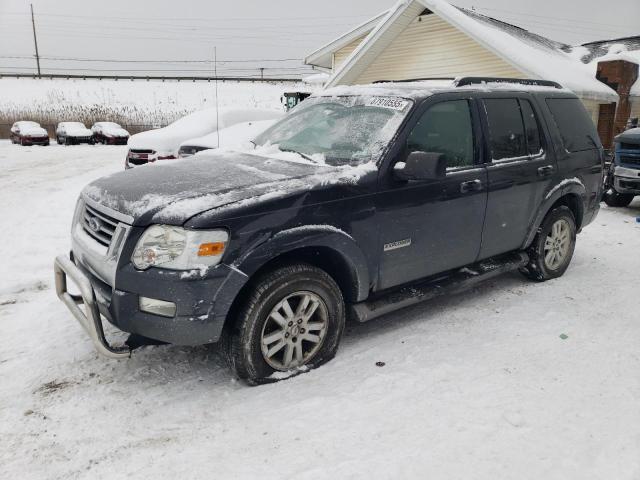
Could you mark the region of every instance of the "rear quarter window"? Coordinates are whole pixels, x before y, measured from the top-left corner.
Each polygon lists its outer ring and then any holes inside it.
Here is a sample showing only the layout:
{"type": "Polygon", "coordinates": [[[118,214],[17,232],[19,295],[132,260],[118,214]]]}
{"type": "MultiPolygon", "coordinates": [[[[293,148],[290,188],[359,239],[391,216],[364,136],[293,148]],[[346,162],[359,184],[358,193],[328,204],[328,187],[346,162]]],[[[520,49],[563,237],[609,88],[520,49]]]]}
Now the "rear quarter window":
{"type": "Polygon", "coordinates": [[[547,98],[546,102],[561,136],[565,149],[570,152],[575,152],[599,148],[597,141],[598,136],[593,123],[583,104],[579,99],[571,98],[547,98]]]}

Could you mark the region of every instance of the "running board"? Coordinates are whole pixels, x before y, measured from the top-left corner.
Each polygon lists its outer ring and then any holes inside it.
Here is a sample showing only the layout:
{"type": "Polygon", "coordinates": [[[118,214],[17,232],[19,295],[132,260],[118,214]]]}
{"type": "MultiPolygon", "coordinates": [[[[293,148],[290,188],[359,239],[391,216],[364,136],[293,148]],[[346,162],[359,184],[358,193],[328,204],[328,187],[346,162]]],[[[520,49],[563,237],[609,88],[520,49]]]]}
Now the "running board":
{"type": "Polygon", "coordinates": [[[453,294],[461,292],[487,279],[521,268],[529,262],[529,256],[524,252],[516,252],[490,258],[446,274],[438,276],[416,284],[407,285],[377,298],[351,305],[351,312],[355,320],[359,322],[365,322],[394,311],[446,294],[453,294]]]}

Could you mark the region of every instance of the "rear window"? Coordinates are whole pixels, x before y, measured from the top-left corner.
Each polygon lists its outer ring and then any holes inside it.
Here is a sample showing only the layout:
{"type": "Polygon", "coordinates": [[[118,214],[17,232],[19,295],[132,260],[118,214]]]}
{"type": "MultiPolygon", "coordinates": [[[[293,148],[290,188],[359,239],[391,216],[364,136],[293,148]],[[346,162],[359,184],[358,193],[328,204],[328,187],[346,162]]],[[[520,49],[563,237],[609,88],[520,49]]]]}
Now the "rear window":
{"type": "Polygon", "coordinates": [[[593,123],[580,99],[568,98],[554,98],[545,100],[550,110],[555,123],[558,129],[566,150],[570,152],[576,152],[598,148],[596,142],[597,134],[593,123]]]}
{"type": "Polygon", "coordinates": [[[527,151],[526,140],[522,117],[520,111],[518,100],[514,98],[508,99],[488,99],[484,100],[490,133],[490,145],[492,157],[494,161],[527,156],[527,151]]]}

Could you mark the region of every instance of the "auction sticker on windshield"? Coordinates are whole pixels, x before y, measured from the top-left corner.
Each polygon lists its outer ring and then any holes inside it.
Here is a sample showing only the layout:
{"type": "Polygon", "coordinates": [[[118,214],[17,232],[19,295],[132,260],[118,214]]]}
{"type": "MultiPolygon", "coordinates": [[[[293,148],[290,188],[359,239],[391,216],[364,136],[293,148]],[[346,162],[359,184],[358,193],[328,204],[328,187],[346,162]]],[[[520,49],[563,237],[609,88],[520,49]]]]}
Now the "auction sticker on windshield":
{"type": "Polygon", "coordinates": [[[374,106],[388,108],[396,110],[402,110],[406,107],[409,102],[406,100],[401,98],[387,97],[372,97],[366,104],[366,106],[374,106]]]}

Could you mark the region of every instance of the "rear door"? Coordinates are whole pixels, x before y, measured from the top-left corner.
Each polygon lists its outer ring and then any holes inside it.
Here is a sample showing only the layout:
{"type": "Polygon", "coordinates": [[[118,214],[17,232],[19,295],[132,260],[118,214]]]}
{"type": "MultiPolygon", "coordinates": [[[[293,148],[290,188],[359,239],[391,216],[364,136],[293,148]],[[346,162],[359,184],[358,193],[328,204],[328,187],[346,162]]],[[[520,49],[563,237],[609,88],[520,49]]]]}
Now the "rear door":
{"type": "Polygon", "coordinates": [[[541,122],[542,117],[531,97],[526,94],[495,94],[485,96],[479,100],[483,119],[483,127],[486,140],[485,147],[487,154],[488,192],[487,209],[481,250],[478,258],[483,259],[520,248],[538,211],[538,207],[546,194],[557,181],[557,167],[552,149],[541,122]]]}

